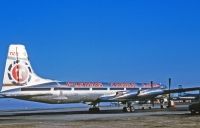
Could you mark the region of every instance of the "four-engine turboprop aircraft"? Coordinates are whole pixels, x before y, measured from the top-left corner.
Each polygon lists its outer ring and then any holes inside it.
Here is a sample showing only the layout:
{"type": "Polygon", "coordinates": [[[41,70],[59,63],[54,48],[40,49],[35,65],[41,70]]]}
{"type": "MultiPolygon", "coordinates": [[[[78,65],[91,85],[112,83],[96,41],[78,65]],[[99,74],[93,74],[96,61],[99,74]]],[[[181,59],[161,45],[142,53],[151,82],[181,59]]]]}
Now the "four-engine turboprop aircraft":
{"type": "Polygon", "coordinates": [[[111,102],[115,101],[120,102],[124,104],[123,111],[130,112],[134,110],[133,106],[132,106],[131,102],[137,100],[144,100],[151,99],[159,95],[178,92],[190,91],[199,89],[198,87],[194,88],[187,88],[168,90],[164,85],[153,83],[155,84],[145,83],[118,83],[112,82],[114,83],[98,82],[62,82],[54,80],[46,79],[42,78],[35,74],[30,64],[26,50],[24,45],[17,44],[13,44],[9,46],[9,49],[5,69],[3,81],[3,84],[0,95],[6,98],[13,98],[32,101],[38,102],[49,103],[55,104],[68,103],[89,102],[92,107],[88,110],[93,111],[99,111],[98,103],[103,102],[111,102]]]}

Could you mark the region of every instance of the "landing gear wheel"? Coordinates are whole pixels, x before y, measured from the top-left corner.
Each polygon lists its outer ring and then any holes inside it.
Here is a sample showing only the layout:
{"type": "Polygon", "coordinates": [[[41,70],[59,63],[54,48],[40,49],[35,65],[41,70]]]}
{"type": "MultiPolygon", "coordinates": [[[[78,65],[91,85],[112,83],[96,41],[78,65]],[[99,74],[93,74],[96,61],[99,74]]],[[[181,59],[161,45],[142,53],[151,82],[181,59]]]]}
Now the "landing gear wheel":
{"type": "Polygon", "coordinates": [[[123,112],[131,112],[135,111],[135,108],[133,107],[131,102],[124,102],[125,107],[124,105],[123,110],[123,112]]]}
{"type": "Polygon", "coordinates": [[[131,109],[128,107],[123,107],[123,112],[131,112],[131,109]]]}
{"type": "Polygon", "coordinates": [[[130,107],[123,107],[123,112],[134,112],[135,110],[136,109],[132,106],[128,106],[130,107]]]}
{"type": "Polygon", "coordinates": [[[125,107],[123,107],[123,112],[127,112],[127,108],[125,107]]]}
{"type": "Polygon", "coordinates": [[[135,110],[136,109],[132,106],[130,106],[131,112],[134,112],[135,110]]]}

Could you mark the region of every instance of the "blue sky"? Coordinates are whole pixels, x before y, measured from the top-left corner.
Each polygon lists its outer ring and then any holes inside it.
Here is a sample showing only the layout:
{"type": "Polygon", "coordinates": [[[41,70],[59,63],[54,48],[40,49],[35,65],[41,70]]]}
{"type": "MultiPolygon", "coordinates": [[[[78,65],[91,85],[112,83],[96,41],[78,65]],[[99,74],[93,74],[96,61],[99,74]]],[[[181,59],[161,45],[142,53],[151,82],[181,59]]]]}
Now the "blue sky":
{"type": "Polygon", "coordinates": [[[169,77],[173,79],[173,85],[175,88],[179,84],[183,84],[183,86],[195,86],[200,84],[200,19],[200,2],[196,0],[191,1],[177,0],[158,1],[128,0],[119,1],[117,0],[91,0],[79,1],[75,0],[71,1],[61,0],[33,0],[8,0],[0,2],[0,77],[2,82],[5,62],[7,54],[7,50],[10,43],[21,43],[26,45],[33,69],[40,75],[49,78],[67,81],[117,81],[128,82],[132,81],[139,82],[148,82],[152,80],[156,82],[166,84],[169,77]]]}

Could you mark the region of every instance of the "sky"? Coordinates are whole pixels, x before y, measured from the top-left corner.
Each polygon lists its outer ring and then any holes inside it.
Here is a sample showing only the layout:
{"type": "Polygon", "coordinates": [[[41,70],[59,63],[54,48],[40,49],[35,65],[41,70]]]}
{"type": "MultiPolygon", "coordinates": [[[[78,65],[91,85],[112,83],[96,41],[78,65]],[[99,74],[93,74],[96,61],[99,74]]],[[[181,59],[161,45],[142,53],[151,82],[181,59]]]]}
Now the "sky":
{"type": "Polygon", "coordinates": [[[16,43],[25,45],[28,52],[32,67],[37,74],[46,78],[54,79],[64,81],[83,81],[122,82],[146,82],[153,81],[160,83],[167,84],[168,78],[172,78],[173,87],[177,87],[181,83],[184,87],[199,86],[200,82],[200,17],[200,2],[197,0],[188,1],[184,0],[128,0],[74,0],[72,1],[60,0],[3,0],[0,3],[0,81],[2,84],[5,63],[9,44],[16,43]]]}

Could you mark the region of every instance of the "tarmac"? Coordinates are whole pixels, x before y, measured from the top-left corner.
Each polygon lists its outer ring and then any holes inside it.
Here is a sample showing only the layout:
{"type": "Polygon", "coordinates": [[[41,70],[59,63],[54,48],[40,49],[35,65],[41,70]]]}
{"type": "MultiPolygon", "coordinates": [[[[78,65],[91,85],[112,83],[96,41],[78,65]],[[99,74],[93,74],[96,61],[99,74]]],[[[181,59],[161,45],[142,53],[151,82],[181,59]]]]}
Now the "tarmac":
{"type": "Polygon", "coordinates": [[[78,127],[85,128],[112,128],[116,127],[123,128],[127,127],[136,128],[140,128],[163,127],[161,128],[170,127],[176,127],[187,128],[185,127],[200,128],[200,115],[191,115],[189,111],[187,106],[182,106],[180,105],[175,108],[165,109],[154,108],[154,109],[141,110],[137,109],[134,113],[123,113],[120,107],[105,107],[98,113],[90,113],[87,108],[54,109],[38,110],[22,110],[4,111],[0,111],[0,128],[67,128],[80,128],[78,127]]]}

